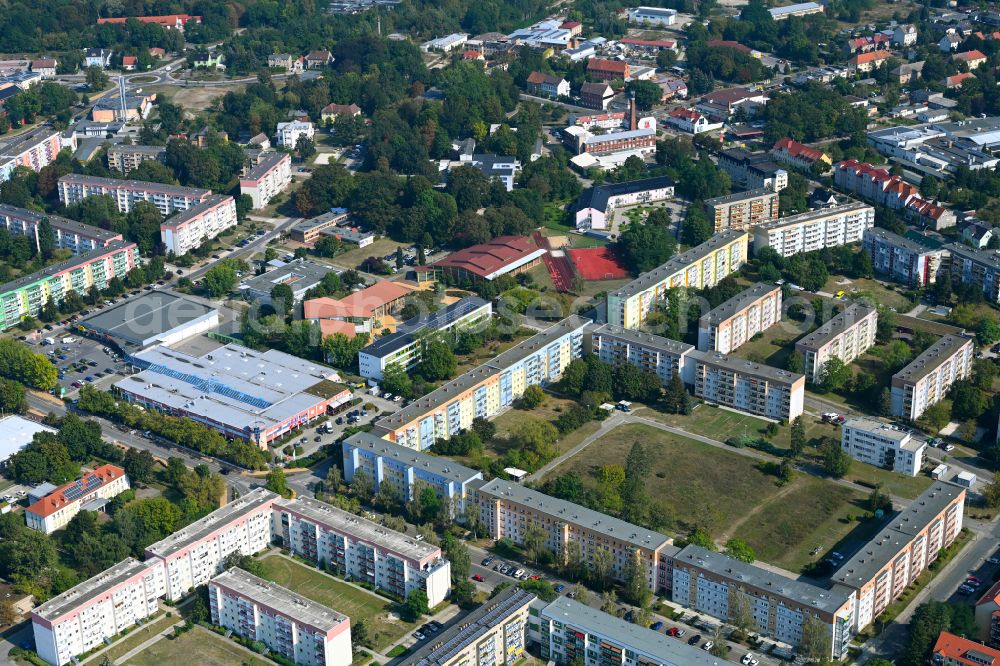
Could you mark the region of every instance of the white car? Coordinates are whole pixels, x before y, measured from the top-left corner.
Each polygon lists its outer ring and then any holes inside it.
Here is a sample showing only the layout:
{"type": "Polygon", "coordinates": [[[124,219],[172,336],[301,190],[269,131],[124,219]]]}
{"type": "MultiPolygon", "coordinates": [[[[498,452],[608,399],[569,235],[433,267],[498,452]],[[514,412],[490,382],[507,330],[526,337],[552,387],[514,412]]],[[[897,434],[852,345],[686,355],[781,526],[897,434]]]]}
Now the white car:
{"type": "Polygon", "coordinates": [[[755,660],[751,652],[743,656],[740,663],[746,666],[751,665],[755,660]]]}
{"type": "Polygon", "coordinates": [[[401,395],[397,395],[392,398],[393,402],[399,402],[402,400],[402,396],[401,395]]]}
{"type": "Polygon", "coordinates": [[[387,400],[391,400],[393,396],[392,395],[391,393],[385,393],[382,397],[387,400]]]}
{"type": "Polygon", "coordinates": [[[954,450],[955,446],[950,444],[947,444],[943,446],[943,450],[946,452],[950,452],[954,450]]]}
{"type": "Polygon", "coordinates": [[[713,641],[708,641],[702,645],[702,649],[706,651],[707,651],[711,650],[714,646],[714,645],[713,641]]]}
{"type": "Polygon", "coordinates": [[[513,573],[513,577],[518,578],[520,578],[524,573],[523,569],[518,569],[513,573]]]}

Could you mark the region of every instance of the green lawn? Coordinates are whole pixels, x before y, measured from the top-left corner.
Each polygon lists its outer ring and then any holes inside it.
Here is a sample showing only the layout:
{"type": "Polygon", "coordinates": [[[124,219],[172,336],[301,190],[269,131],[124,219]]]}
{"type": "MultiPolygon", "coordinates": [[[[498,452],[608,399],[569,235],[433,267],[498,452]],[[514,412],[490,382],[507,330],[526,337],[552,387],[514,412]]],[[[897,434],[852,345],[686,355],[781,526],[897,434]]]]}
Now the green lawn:
{"type": "Polygon", "coordinates": [[[106,655],[113,663],[121,656],[133,650],[146,641],[180,621],[177,612],[173,612],[171,617],[162,615],[141,627],[133,628],[125,638],[117,642],[108,649],[84,663],[101,664],[106,655]]]}
{"type": "Polygon", "coordinates": [[[350,617],[353,624],[364,620],[377,650],[394,642],[408,632],[415,629],[416,625],[402,621],[393,614],[393,603],[373,593],[359,589],[321,571],[276,554],[272,554],[261,559],[266,578],[293,591],[350,617]]]}
{"type": "Polygon", "coordinates": [[[851,295],[855,291],[870,295],[874,302],[887,306],[896,308],[898,312],[904,313],[912,309],[912,302],[902,293],[906,289],[901,286],[888,286],[876,280],[864,278],[856,279],[847,278],[843,276],[836,275],[830,277],[822,290],[831,294],[835,294],[840,291],[844,291],[847,295],[851,295]]]}
{"type": "Polygon", "coordinates": [[[790,319],[786,319],[764,331],[732,352],[731,355],[785,369],[788,357],[794,349],[795,341],[809,332],[803,322],[798,322],[790,319]]]}
{"type": "Polygon", "coordinates": [[[644,417],[651,418],[672,426],[684,429],[689,432],[725,442],[729,437],[746,434],[750,436],[762,435],[769,422],[751,415],[731,411],[709,404],[698,404],[690,415],[669,414],[647,407],[639,408],[636,413],[644,417]]]}
{"type": "Polygon", "coordinates": [[[178,637],[162,639],[145,650],[124,662],[121,666],[161,666],[165,664],[181,664],[193,659],[196,663],[217,666],[268,666],[274,662],[254,656],[240,645],[208,630],[195,627],[178,637]]]}

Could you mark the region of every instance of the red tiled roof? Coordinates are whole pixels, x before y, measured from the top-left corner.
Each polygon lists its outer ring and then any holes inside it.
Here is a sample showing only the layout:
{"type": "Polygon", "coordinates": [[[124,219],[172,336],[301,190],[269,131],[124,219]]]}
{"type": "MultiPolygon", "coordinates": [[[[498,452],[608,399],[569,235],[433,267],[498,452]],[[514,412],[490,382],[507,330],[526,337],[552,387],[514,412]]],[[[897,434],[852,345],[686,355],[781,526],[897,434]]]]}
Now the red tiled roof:
{"type": "Polygon", "coordinates": [[[165,54],[165,49],[158,47],[154,47],[147,49],[151,56],[152,55],[157,56],[161,56],[165,54]]]}
{"type": "Polygon", "coordinates": [[[32,61],[31,66],[32,70],[44,68],[55,68],[57,65],[55,59],[50,58],[48,59],[40,59],[32,61]]]}
{"type": "Polygon", "coordinates": [[[482,53],[476,50],[471,49],[464,51],[463,55],[463,59],[467,60],[474,59],[479,59],[483,57],[482,53]]]}
{"type": "Polygon", "coordinates": [[[803,158],[811,161],[815,161],[822,158],[824,154],[821,150],[815,149],[795,141],[786,137],[778,141],[775,145],[772,150],[783,150],[790,156],[796,158],[803,158]]]}
{"type": "Polygon", "coordinates": [[[135,65],[137,62],[137,56],[123,56],[122,60],[122,64],[126,66],[129,65],[135,65]]]}
{"type": "Polygon", "coordinates": [[[986,55],[977,49],[965,52],[959,53],[953,55],[951,59],[967,62],[977,61],[986,59],[986,55]]]}
{"type": "Polygon", "coordinates": [[[708,40],[707,45],[710,48],[731,48],[748,54],[753,52],[753,49],[736,41],[714,39],[708,40]]]}
{"type": "Polygon", "coordinates": [[[356,104],[351,104],[347,105],[331,103],[329,104],[321,110],[321,114],[341,115],[340,114],[356,115],[360,114],[361,110],[356,104]]]}
{"type": "Polygon", "coordinates": [[[683,119],[694,121],[702,117],[700,113],[692,109],[688,109],[681,107],[679,107],[672,110],[669,115],[674,118],[683,119]]]}
{"type": "Polygon", "coordinates": [[[570,30],[583,25],[577,21],[566,21],[560,25],[560,28],[570,30]]]}
{"type": "Polygon", "coordinates": [[[80,479],[61,486],[27,508],[26,511],[42,517],[46,517],[75,500],[81,499],[79,495],[73,497],[74,493],[67,496],[67,492],[74,488],[87,488],[88,494],[126,475],[125,470],[114,465],[106,464],[97,468],[93,471],[84,473],[80,479]],[[91,479],[96,479],[96,483],[91,479]]]}
{"type": "Polygon", "coordinates": [[[320,319],[319,324],[322,337],[326,337],[338,334],[342,334],[350,338],[356,337],[356,325],[350,322],[338,320],[320,319]]]}
{"type": "Polygon", "coordinates": [[[537,246],[529,238],[521,236],[503,236],[483,244],[473,246],[456,252],[447,257],[431,265],[436,268],[453,268],[463,270],[485,279],[500,270],[505,266],[518,261],[539,250],[537,246]]]}
{"type": "Polygon", "coordinates": [[[179,21],[182,25],[191,19],[200,22],[202,16],[193,16],[186,14],[173,14],[171,15],[136,17],[120,17],[98,18],[97,24],[125,24],[129,19],[134,19],[142,23],[152,23],[169,26],[175,26],[179,21]]]}
{"type": "Polygon", "coordinates": [[[624,73],[628,71],[628,63],[622,61],[598,59],[589,59],[587,70],[594,71],[624,73]]]}
{"type": "Polygon", "coordinates": [[[994,666],[1000,664],[1000,651],[988,647],[980,643],[957,636],[948,632],[941,632],[931,654],[940,656],[971,666],[994,666]]]}
{"type": "Polygon", "coordinates": [[[850,59],[849,63],[857,65],[878,61],[885,60],[893,56],[885,51],[874,51],[874,52],[858,54],[850,59]]]}
{"type": "Polygon", "coordinates": [[[970,72],[962,72],[945,78],[945,83],[948,88],[960,86],[966,79],[974,78],[974,74],[970,72]]]}
{"type": "Polygon", "coordinates": [[[976,603],[977,606],[987,603],[994,603],[1000,605],[1000,580],[985,592],[976,603]]]}
{"type": "Polygon", "coordinates": [[[375,310],[409,294],[412,290],[395,282],[382,280],[371,286],[340,299],[335,299],[326,297],[322,298],[311,299],[304,302],[304,318],[309,319],[329,319],[341,317],[349,317],[366,318],[371,317],[375,310]]]}

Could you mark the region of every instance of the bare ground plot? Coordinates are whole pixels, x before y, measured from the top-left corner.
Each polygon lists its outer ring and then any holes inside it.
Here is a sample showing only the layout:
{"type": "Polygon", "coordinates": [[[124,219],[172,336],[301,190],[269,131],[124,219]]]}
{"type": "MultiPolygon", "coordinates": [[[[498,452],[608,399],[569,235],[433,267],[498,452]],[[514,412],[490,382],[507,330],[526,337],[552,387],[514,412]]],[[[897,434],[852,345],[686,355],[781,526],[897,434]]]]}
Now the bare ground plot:
{"type": "Polygon", "coordinates": [[[173,103],[181,106],[187,110],[196,112],[208,109],[214,100],[223,96],[229,92],[242,92],[247,87],[243,84],[235,84],[231,86],[196,86],[186,87],[174,84],[175,85],[154,85],[143,88],[145,93],[153,92],[168,99],[173,103]]]}
{"type": "Polygon", "coordinates": [[[904,313],[912,309],[912,303],[902,292],[906,290],[900,286],[889,286],[877,280],[864,278],[858,279],[853,279],[835,275],[829,278],[822,290],[833,295],[843,290],[848,296],[855,291],[870,295],[876,303],[895,308],[899,312],[904,313]]]}

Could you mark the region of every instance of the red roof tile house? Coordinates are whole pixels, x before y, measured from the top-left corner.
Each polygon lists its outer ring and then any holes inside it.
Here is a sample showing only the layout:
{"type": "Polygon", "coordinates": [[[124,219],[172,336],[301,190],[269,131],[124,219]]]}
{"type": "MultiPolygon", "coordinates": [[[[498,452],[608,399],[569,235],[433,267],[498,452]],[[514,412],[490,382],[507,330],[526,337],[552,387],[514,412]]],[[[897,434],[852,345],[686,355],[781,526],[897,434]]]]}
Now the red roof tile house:
{"type": "Polygon", "coordinates": [[[893,55],[889,52],[883,50],[866,53],[860,53],[856,55],[848,60],[848,71],[855,73],[867,73],[884,65],[893,55]]]}
{"type": "Polygon", "coordinates": [[[977,49],[952,55],[952,59],[957,62],[965,62],[968,66],[969,70],[974,70],[987,61],[987,56],[977,49]]]}
{"type": "Polygon", "coordinates": [[[131,55],[127,55],[122,57],[122,69],[126,71],[134,71],[137,66],[137,56],[131,55]]]}
{"type": "Polygon", "coordinates": [[[630,67],[628,63],[623,61],[593,58],[588,61],[587,74],[598,80],[605,81],[621,80],[628,81],[630,74],[630,67]]]}
{"type": "Polygon", "coordinates": [[[901,210],[905,216],[919,224],[938,230],[956,225],[956,217],[953,211],[921,198],[918,187],[904,181],[900,176],[891,175],[887,169],[852,160],[847,160],[838,163],[834,168],[833,179],[836,185],[858,195],[864,199],[895,210],[901,210]]]}
{"type": "Polygon", "coordinates": [[[561,77],[534,71],[528,77],[526,81],[528,91],[537,95],[542,95],[550,97],[570,96],[570,85],[568,81],[561,77]]]}
{"type": "Polygon", "coordinates": [[[941,632],[932,652],[932,663],[936,666],[1000,666],[1000,651],[985,646],[981,644],[955,635],[948,632],[941,632]]]}
{"type": "Polygon", "coordinates": [[[696,110],[677,107],[671,111],[666,121],[681,130],[689,133],[696,134],[721,128],[724,124],[720,122],[713,122],[696,110]]]}
{"type": "Polygon", "coordinates": [[[570,20],[563,23],[558,28],[569,31],[570,35],[575,36],[579,36],[582,32],[582,23],[575,21],[570,20]]]}
{"type": "Polygon", "coordinates": [[[406,298],[413,290],[396,282],[383,280],[341,299],[324,297],[307,300],[303,302],[304,318],[319,323],[324,336],[342,332],[350,337],[360,330],[369,332],[378,327],[380,319],[398,312],[403,306],[406,298]]]}
{"type": "Polygon", "coordinates": [[[98,510],[103,507],[103,500],[108,500],[130,488],[129,481],[124,469],[107,463],[90,472],[86,472],[77,480],[59,487],[29,506],[25,511],[25,515],[27,527],[49,534],[66,526],[74,516],[82,510],[98,510]]]}
{"type": "Polygon", "coordinates": [[[975,618],[979,633],[979,638],[994,646],[1000,646],[1000,582],[997,582],[975,603],[975,618]]]}
{"type": "Polygon", "coordinates": [[[947,88],[951,89],[961,87],[963,83],[967,80],[975,78],[975,75],[970,72],[963,72],[950,76],[946,77],[944,81],[947,88]]]}
{"type": "Polygon", "coordinates": [[[418,281],[427,281],[436,279],[442,275],[447,275],[460,282],[469,281],[491,281],[503,275],[521,273],[541,263],[546,250],[538,247],[531,239],[521,236],[504,236],[485,243],[460,250],[441,260],[427,266],[417,268],[418,281]]]}
{"type": "Polygon", "coordinates": [[[770,152],[774,159],[804,170],[810,170],[816,162],[821,162],[829,166],[833,164],[831,158],[822,151],[808,146],[788,138],[783,138],[776,143],[770,152]]]}

